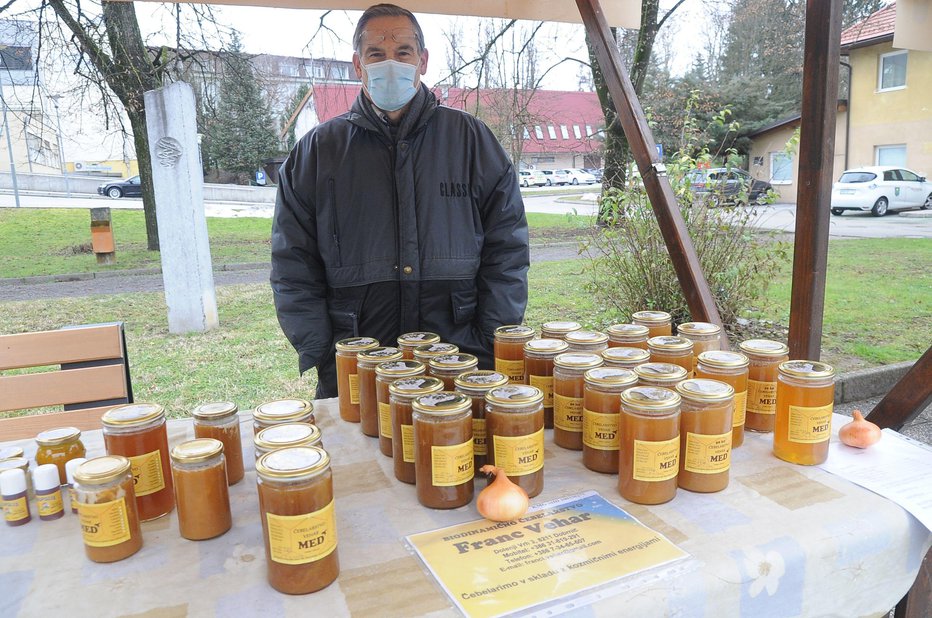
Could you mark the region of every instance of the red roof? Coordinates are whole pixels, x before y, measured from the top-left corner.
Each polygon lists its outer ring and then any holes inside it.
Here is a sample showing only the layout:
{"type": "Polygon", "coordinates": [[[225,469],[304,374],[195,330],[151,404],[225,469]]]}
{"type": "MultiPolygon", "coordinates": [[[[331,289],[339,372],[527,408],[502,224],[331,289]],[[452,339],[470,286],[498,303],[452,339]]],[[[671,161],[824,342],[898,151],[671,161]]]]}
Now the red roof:
{"type": "Polygon", "coordinates": [[[841,47],[853,46],[859,47],[872,42],[879,42],[893,37],[895,27],[896,3],[894,2],[889,5],[877,11],[864,20],[851,26],[843,31],[841,35],[841,47]]]}
{"type": "MultiPolygon", "coordinates": [[[[571,153],[588,153],[599,149],[601,145],[601,129],[605,123],[597,94],[592,92],[554,91],[541,90],[531,91],[489,90],[471,90],[459,88],[434,87],[434,91],[441,103],[448,107],[464,110],[479,116],[495,130],[496,108],[510,108],[514,97],[518,97],[524,110],[524,124],[527,128],[523,152],[527,154],[562,152],[571,153]],[[479,102],[477,111],[477,95],[479,102]]],[[[313,102],[319,122],[324,122],[349,110],[361,87],[357,84],[322,84],[314,86],[313,102]]]]}

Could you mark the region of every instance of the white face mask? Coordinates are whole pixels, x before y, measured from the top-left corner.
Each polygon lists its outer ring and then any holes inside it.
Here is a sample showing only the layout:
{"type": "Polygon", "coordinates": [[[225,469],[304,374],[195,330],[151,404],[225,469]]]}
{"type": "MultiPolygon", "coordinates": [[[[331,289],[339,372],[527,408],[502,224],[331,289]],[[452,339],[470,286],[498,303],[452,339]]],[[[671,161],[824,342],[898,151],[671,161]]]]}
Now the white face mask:
{"type": "Polygon", "coordinates": [[[391,60],[386,60],[364,66],[368,79],[367,84],[367,91],[375,106],[384,111],[389,112],[397,111],[406,105],[415,95],[417,90],[415,84],[418,66],[391,60]]]}

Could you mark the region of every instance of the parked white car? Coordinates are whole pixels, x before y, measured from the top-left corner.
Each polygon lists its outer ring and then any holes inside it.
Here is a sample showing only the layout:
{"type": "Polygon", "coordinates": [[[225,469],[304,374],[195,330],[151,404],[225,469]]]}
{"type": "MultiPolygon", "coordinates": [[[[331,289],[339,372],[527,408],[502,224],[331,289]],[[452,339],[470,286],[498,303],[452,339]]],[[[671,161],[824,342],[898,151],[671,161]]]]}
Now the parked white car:
{"type": "Polygon", "coordinates": [[[564,170],[560,169],[556,170],[541,170],[547,179],[547,186],[560,185],[568,184],[571,180],[564,170]]]}
{"type": "Polygon", "coordinates": [[[543,186],[548,184],[546,176],[541,171],[532,169],[523,169],[518,172],[519,176],[519,182],[522,187],[538,186],[543,186]]]}
{"type": "Polygon", "coordinates": [[[597,181],[594,175],[580,169],[568,168],[561,170],[567,175],[569,183],[574,185],[583,184],[595,184],[597,181]]]}
{"type": "Polygon", "coordinates": [[[932,185],[924,175],[905,168],[890,166],[872,166],[853,169],[845,171],[833,186],[831,198],[831,213],[839,217],[846,210],[869,212],[878,217],[884,216],[889,211],[897,211],[915,208],[932,209],[932,185]]]}

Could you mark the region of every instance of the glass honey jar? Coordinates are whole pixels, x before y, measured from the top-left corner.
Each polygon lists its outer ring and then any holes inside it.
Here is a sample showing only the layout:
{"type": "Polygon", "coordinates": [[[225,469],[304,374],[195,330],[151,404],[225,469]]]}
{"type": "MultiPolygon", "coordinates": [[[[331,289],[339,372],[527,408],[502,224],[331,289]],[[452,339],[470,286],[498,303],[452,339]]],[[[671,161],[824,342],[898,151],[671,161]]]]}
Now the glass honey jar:
{"type": "Polygon", "coordinates": [[[688,373],[682,366],[668,363],[652,363],[645,363],[634,368],[634,372],[638,375],[639,381],[639,386],[651,386],[675,389],[676,384],[688,378],[688,373]]]}
{"type": "Polygon", "coordinates": [[[323,449],[316,447],[293,447],[272,451],[262,456],[256,463],[257,487],[267,564],[267,579],[272,588],[285,594],[305,594],[321,590],[334,582],[340,573],[337,546],[337,535],[330,456],[323,449]]]}
{"type": "Polygon", "coordinates": [[[541,325],[541,339],[547,339],[562,340],[568,333],[580,330],[581,326],[578,322],[572,321],[549,321],[541,325]]]}
{"type": "Polygon", "coordinates": [[[393,457],[393,445],[392,422],[389,387],[391,383],[399,379],[421,376],[426,374],[426,367],[424,363],[409,359],[380,363],[376,368],[376,394],[378,409],[379,443],[380,452],[387,457],[393,457]]]}
{"type": "Polygon", "coordinates": [[[714,350],[721,350],[722,328],[717,324],[705,322],[688,322],[677,325],[677,336],[690,340],[693,344],[693,371],[700,353],[707,351],[714,350]]]}
{"type": "Polygon", "coordinates": [[[638,504],[652,505],[665,503],[673,499],[676,493],[680,446],[680,395],[667,388],[638,386],[625,390],[621,395],[619,470],[619,493],[625,499],[638,504]]]}
{"type": "Polygon", "coordinates": [[[745,355],[739,352],[721,351],[709,351],[699,354],[695,376],[699,378],[713,379],[729,384],[734,390],[734,407],[732,441],[732,450],[742,445],[744,441],[744,428],[747,396],[748,370],[749,361],[745,355]]]}
{"type": "Polygon", "coordinates": [[[648,339],[659,336],[668,336],[672,335],[672,315],[663,311],[656,311],[646,310],[637,312],[632,315],[632,323],[639,325],[645,326],[649,329],[648,339]]]}
{"type": "Polygon", "coordinates": [[[633,369],[639,365],[646,363],[650,361],[650,353],[645,349],[633,347],[610,347],[600,353],[606,366],[616,367],[628,369],[633,369]]]}
{"type": "Polygon", "coordinates": [[[370,337],[354,337],[338,341],[335,345],[335,353],[339,410],[341,419],[348,422],[360,422],[359,399],[359,382],[357,360],[357,353],[379,347],[379,341],[370,337]]]}
{"type": "Polygon", "coordinates": [[[421,345],[438,343],[442,340],[438,334],[430,332],[411,332],[402,335],[397,338],[397,346],[402,351],[404,359],[410,360],[414,360],[414,349],[421,345]]]}
{"type": "Polygon", "coordinates": [[[439,378],[422,376],[396,380],[390,384],[389,388],[392,431],[392,442],[394,470],[395,477],[400,481],[411,484],[416,483],[416,472],[414,452],[414,438],[412,408],[412,401],[420,396],[438,392],[443,390],[443,383],[439,378]]]}
{"type": "Polygon", "coordinates": [[[91,561],[102,563],[119,561],[136,553],[143,546],[143,541],[134,487],[134,477],[130,460],[123,456],[110,455],[86,460],[74,472],[74,491],[86,554],[91,561]]]}
{"type": "Polygon", "coordinates": [[[313,404],[309,401],[301,399],[283,399],[261,404],[253,411],[253,424],[254,436],[261,430],[278,424],[291,423],[315,423],[314,408],[313,404]]]}
{"type": "Polygon", "coordinates": [[[454,344],[445,342],[440,342],[429,344],[418,346],[414,349],[414,360],[421,362],[428,368],[431,359],[440,356],[456,354],[459,352],[458,346],[454,344]]]}
{"type": "Polygon", "coordinates": [[[68,484],[65,470],[65,466],[68,460],[84,457],[87,451],[81,440],[81,431],[74,427],[61,427],[40,432],[36,437],[37,449],[35,457],[37,465],[53,464],[58,468],[60,485],[68,484]]]}
{"type": "Polygon", "coordinates": [[[732,444],[733,404],[734,389],[724,382],[706,379],[688,379],[677,385],[676,389],[681,398],[680,445],[678,484],[680,488],[699,493],[709,493],[723,490],[728,486],[732,444]]]}
{"type": "Polygon", "coordinates": [[[556,445],[573,450],[583,450],[583,409],[585,384],[584,375],[586,371],[603,365],[602,357],[597,354],[587,353],[567,352],[554,358],[554,423],[553,438],[556,445]]]}
{"type": "Polygon", "coordinates": [[[473,498],[474,459],[472,427],[472,400],[465,394],[447,391],[420,396],[412,401],[412,412],[415,446],[416,490],[419,503],[430,508],[441,509],[456,508],[468,504],[473,498]]]}
{"type": "Polygon", "coordinates": [[[210,438],[218,440],[223,444],[223,451],[227,476],[229,485],[234,485],[243,479],[245,472],[238,406],[232,402],[212,402],[197,406],[190,414],[193,418],[194,434],[196,438],[210,438]]]}
{"type": "Polygon", "coordinates": [[[682,366],[687,372],[687,377],[691,377],[694,369],[693,350],[693,342],[686,338],[671,336],[659,336],[648,339],[648,349],[650,353],[652,363],[668,363],[682,366]]]}
{"type": "Polygon", "coordinates": [[[256,460],[266,453],[283,448],[302,446],[313,446],[323,448],[322,435],[320,430],[317,426],[306,423],[288,423],[262,429],[254,438],[254,448],[256,460]]]}
{"type": "Polygon", "coordinates": [[[545,428],[553,428],[553,416],[554,412],[553,395],[553,380],[554,360],[556,356],[569,351],[569,346],[565,341],[558,339],[532,339],[524,344],[525,368],[525,378],[524,383],[537,388],[543,392],[544,398],[543,402],[545,419],[545,428]]]}
{"type": "Polygon", "coordinates": [[[567,334],[564,339],[568,345],[570,352],[578,352],[593,353],[597,354],[608,348],[608,336],[604,333],[595,331],[579,330],[567,334]]]}
{"type": "Polygon", "coordinates": [[[584,377],[585,382],[583,416],[583,465],[589,469],[598,472],[614,474],[618,472],[618,456],[620,441],[619,429],[620,395],[623,391],[636,385],[638,380],[637,376],[632,370],[610,367],[599,367],[585,372],[584,377]]]}
{"type": "Polygon", "coordinates": [[[477,475],[480,469],[487,463],[488,446],[485,413],[485,396],[491,390],[508,384],[508,378],[503,374],[489,370],[479,370],[462,374],[454,380],[456,391],[462,393],[470,398],[472,402],[472,424],[474,459],[474,471],[477,475]]]}
{"type": "Polygon", "coordinates": [[[357,370],[359,389],[359,399],[360,427],[363,434],[372,437],[379,437],[379,412],[376,388],[376,368],[380,363],[402,360],[404,355],[401,350],[395,347],[382,346],[359,352],[357,356],[357,370]]]}
{"type": "Polygon", "coordinates": [[[624,347],[639,348],[647,351],[647,342],[650,331],[648,327],[641,324],[618,324],[610,326],[607,330],[609,338],[608,348],[617,347],[624,347]]]}
{"type": "Polygon", "coordinates": [[[224,444],[219,440],[211,438],[199,438],[176,445],[171,452],[172,470],[179,528],[182,537],[191,540],[204,540],[220,536],[231,528],[232,522],[226,464],[224,454],[224,444]]]}
{"type": "Polygon", "coordinates": [[[774,419],[776,411],[776,394],[778,366],[789,359],[788,348],[785,344],[776,341],[760,339],[753,339],[739,343],[739,349],[749,360],[748,389],[746,407],[745,429],[757,432],[771,432],[774,428],[774,419]]]}
{"type": "Polygon", "coordinates": [[[478,366],[478,359],[475,355],[464,353],[457,353],[438,356],[431,358],[428,364],[428,372],[431,376],[440,378],[444,384],[444,389],[450,391],[454,390],[454,381],[456,377],[463,373],[467,373],[476,370],[478,366]]]}
{"type": "Polygon", "coordinates": [[[816,465],[824,462],[828,455],[834,397],[835,369],[828,364],[806,360],[794,360],[781,363],[778,368],[776,397],[777,401],[774,430],[773,452],[778,458],[791,463],[806,465],[816,465]]]}
{"type": "Polygon", "coordinates": [[[131,464],[134,483],[134,492],[140,521],[147,521],[161,517],[172,511],[174,507],[174,498],[164,409],[160,405],[148,403],[135,403],[115,407],[103,414],[102,419],[104,444],[108,455],[118,455],[128,458],[131,464]]]}
{"type": "Polygon", "coordinates": [[[493,389],[486,396],[486,423],[489,445],[488,463],[502,469],[510,480],[525,490],[529,497],[536,497],[544,488],[544,457],[543,392],[532,386],[511,384],[493,389]]]}
{"type": "Polygon", "coordinates": [[[495,328],[493,345],[494,353],[495,370],[509,377],[510,384],[523,384],[525,377],[524,345],[536,336],[534,328],[522,325],[506,325],[495,328]]]}

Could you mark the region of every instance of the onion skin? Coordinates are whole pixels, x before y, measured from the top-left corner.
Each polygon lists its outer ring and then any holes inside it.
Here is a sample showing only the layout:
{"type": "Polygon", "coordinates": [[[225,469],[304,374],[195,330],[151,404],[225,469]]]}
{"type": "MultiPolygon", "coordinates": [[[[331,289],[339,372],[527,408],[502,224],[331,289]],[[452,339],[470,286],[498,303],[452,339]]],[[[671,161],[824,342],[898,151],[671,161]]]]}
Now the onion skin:
{"type": "Polygon", "coordinates": [[[486,474],[494,474],[494,481],[480,492],[477,501],[477,508],[481,516],[492,521],[502,522],[517,520],[527,512],[529,505],[529,499],[526,491],[509,480],[502,469],[491,465],[485,465],[479,470],[486,474]]]}
{"type": "Polygon", "coordinates": [[[865,419],[858,409],[853,412],[853,420],[842,427],[839,431],[839,439],[846,445],[862,449],[867,448],[877,442],[881,438],[882,433],[879,427],[875,424],[865,419]]]}

